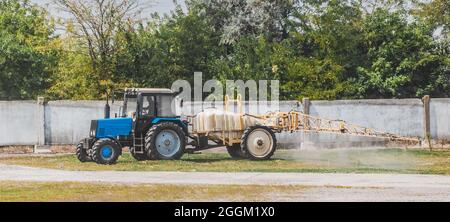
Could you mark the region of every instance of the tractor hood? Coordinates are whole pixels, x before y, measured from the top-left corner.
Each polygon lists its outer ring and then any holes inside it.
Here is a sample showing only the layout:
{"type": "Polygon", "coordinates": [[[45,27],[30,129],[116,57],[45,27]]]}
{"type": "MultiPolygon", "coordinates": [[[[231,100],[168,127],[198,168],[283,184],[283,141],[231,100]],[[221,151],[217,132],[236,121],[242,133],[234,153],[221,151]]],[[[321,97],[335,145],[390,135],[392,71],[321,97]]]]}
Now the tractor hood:
{"type": "Polygon", "coordinates": [[[120,136],[130,136],[132,132],[133,120],[132,118],[114,118],[112,119],[104,119],[96,120],[92,121],[91,125],[91,129],[90,136],[98,139],[107,138],[116,138],[120,136]]]}

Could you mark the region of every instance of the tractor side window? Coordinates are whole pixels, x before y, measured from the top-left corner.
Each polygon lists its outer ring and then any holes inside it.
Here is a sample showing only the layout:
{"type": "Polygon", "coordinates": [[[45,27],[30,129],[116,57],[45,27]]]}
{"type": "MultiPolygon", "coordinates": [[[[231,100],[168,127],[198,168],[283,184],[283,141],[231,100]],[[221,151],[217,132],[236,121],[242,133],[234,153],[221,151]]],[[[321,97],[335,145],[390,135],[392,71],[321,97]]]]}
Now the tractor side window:
{"type": "Polygon", "coordinates": [[[172,117],[176,116],[175,105],[174,100],[173,102],[174,98],[172,95],[162,95],[157,97],[157,104],[158,115],[164,117],[172,117]]]}
{"type": "Polygon", "coordinates": [[[143,98],[143,102],[142,115],[147,116],[155,116],[154,101],[155,101],[153,96],[146,96],[143,98]]]}

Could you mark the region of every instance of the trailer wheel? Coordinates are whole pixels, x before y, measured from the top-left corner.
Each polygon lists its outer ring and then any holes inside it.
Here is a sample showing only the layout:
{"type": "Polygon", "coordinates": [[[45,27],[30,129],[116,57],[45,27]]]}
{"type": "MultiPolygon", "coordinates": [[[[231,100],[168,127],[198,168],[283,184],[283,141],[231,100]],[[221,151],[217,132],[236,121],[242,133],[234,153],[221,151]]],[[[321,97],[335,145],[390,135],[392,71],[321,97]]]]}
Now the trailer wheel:
{"type": "Polygon", "coordinates": [[[147,157],[151,159],[166,160],[176,160],[181,159],[185,151],[186,143],[186,137],[184,132],[182,128],[176,124],[171,122],[164,122],[159,124],[155,125],[147,132],[146,139],[146,149],[147,157]]]}
{"type": "Polygon", "coordinates": [[[277,141],[274,132],[270,128],[263,126],[255,126],[247,129],[244,133],[241,140],[241,146],[248,158],[255,160],[267,160],[271,158],[275,152],[277,145],[277,141]]]}
{"type": "Polygon", "coordinates": [[[84,143],[82,140],[76,147],[76,155],[78,160],[83,163],[91,161],[91,159],[88,154],[87,152],[88,151],[84,149],[84,143]]]}
{"type": "Polygon", "coordinates": [[[241,145],[239,144],[235,144],[232,146],[227,146],[227,150],[229,155],[234,159],[245,159],[246,157],[246,155],[241,148],[241,145]]]}
{"type": "Polygon", "coordinates": [[[114,140],[108,139],[101,139],[94,143],[94,144],[92,148],[92,158],[96,163],[106,165],[111,165],[116,163],[119,157],[121,152],[120,151],[121,148],[119,144],[117,144],[114,140]]]}
{"type": "Polygon", "coordinates": [[[134,147],[130,147],[130,153],[133,158],[138,161],[144,161],[149,160],[149,159],[145,153],[144,151],[144,154],[138,153],[135,152],[135,148],[134,147]]]}

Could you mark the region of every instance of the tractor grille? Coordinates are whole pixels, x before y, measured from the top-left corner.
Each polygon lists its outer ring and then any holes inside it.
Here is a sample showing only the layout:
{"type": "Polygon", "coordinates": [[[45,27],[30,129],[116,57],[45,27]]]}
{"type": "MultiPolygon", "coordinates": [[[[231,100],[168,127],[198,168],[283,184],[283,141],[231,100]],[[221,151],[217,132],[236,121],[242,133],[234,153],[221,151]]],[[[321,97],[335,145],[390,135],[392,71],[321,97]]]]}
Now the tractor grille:
{"type": "Polygon", "coordinates": [[[97,120],[93,120],[94,121],[91,121],[90,136],[91,137],[96,137],[97,133],[98,120],[97,122],[97,120]]]}

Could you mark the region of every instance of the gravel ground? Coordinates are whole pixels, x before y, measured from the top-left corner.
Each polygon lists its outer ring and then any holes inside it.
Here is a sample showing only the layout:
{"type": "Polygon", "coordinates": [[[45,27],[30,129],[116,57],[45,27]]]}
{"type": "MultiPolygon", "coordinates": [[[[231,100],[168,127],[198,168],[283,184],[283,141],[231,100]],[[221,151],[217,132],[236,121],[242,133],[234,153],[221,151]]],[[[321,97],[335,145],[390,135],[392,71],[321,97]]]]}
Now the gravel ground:
{"type": "Polygon", "coordinates": [[[268,184],[275,185],[299,185],[311,187],[304,192],[296,193],[289,192],[277,194],[267,198],[273,201],[450,201],[450,176],[436,175],[414,175],[392,174],[322,174],[300,173],[212,173],[190,172],[126,172],[108,171],[92,172],[55,170],[5,165],[0,165],[0,181],[71,182],[94,182],[124,184],[182,184],[191,185],[195,184],[210,185],[264,185],[268,184]]]}
{"type": "Polygon", "coordinates": [[[290,192],[288,195],[281,193],[276,196],[271,198],[274,201],[305,202],[450,202],[450,188],[429,188],[411,187],[379,188],[371,187],[364,188],[356,187],[350,188],[322,187],[312,187],[311,189],[307,189],[303,192],[295,193],[290,192]]]}

